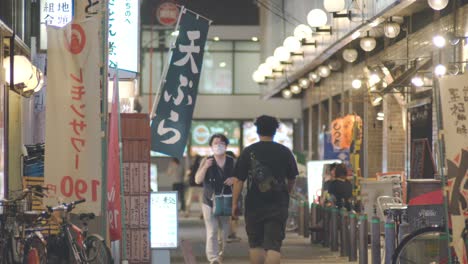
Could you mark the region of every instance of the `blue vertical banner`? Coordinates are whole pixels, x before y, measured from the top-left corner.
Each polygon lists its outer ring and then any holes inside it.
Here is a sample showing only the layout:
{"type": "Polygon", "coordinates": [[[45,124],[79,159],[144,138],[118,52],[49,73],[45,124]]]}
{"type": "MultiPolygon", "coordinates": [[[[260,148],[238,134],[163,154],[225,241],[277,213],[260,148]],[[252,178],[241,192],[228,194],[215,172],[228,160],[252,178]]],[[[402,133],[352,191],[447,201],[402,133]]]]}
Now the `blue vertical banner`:
{"type": "Polygon", "coordinates": [[[173,49],[167,74],[163,82],[158,104],[151,123],[151,150],[166,154],[174,157],[181,158],[186,144],[191,125],[193,113],[196,101],[205,45],[208,31],[211,21],[189,10],[182,7],[178,30],[179,33],[175,45],[173,49]]]}

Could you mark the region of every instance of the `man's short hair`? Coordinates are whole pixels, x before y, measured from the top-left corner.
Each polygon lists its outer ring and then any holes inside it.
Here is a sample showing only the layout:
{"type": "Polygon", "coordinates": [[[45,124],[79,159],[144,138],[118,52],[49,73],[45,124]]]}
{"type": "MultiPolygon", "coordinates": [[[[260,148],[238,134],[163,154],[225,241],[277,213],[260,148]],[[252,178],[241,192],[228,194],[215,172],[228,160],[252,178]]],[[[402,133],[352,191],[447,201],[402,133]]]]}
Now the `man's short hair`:
{"type": "Polygon", "coordinates": [[[347,169],[345,164],[337,164],[335,170],[335,177],[346,177],[347,175],[347,169]]]}
{"type": "Polygon", "coordinates": [[[257,134],[261,135],[262,136],[274,136],[279,126],[279,123],[277,119],[271,116],[263,115],[256,119],[255,124],[257,128],[257,134]]]}

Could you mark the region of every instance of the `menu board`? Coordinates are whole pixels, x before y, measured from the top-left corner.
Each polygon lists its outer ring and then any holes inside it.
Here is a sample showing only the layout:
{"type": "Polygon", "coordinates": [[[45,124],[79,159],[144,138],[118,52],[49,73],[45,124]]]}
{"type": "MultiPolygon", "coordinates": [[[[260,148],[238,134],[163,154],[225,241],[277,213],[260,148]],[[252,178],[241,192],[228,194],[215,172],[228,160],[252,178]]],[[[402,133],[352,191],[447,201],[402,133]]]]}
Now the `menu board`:
{"type": "Polygon", "coordinates": [[[152,192],[150,195],[150,242],[151,248],[161,249],[162,248],[178,248],[178,235],[177,192],[152,192]]]}

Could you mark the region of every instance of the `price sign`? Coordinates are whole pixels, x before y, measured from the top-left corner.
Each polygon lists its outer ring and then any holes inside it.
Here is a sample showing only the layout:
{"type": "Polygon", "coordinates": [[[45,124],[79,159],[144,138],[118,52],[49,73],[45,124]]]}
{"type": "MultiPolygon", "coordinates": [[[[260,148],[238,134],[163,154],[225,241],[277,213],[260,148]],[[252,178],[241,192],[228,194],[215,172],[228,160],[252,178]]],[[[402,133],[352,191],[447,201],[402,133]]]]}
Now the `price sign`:
{"type": "Polygon", "coordinates": [[[151,248],[155,248],[159,249],[164,248],[178,248],[178,235],[177,192],[154,192],[150,194],[150,236],[151,248]]]}

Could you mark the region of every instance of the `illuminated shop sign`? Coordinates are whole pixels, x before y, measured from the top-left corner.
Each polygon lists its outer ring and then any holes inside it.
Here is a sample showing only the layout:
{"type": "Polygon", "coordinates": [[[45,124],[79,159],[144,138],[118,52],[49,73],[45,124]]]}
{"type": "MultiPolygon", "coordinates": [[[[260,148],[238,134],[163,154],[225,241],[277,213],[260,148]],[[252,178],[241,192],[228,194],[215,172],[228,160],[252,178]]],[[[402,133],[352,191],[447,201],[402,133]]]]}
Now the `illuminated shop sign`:
{"type": "Polygon", "coordinates": [[[133,72],[137,72],[138,68],[137,58],[138,60],[138,33],[139,11],[139,7],[138,0],[109,0],[109,30],[108,34],[109,52],[109,68],[117,68],[133,72]]]}
{"type": "Polygon", "coordinates": [[[47,49],[47,36],[46,25],[58,27],[62,27],[66,25],[72,21],[73,15],[73,0],[40,0],[40,33],[41,37],[40,46],[41,49],[47,49]]]}

